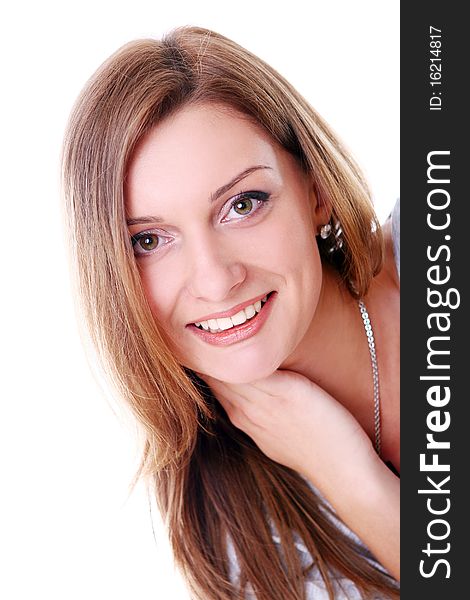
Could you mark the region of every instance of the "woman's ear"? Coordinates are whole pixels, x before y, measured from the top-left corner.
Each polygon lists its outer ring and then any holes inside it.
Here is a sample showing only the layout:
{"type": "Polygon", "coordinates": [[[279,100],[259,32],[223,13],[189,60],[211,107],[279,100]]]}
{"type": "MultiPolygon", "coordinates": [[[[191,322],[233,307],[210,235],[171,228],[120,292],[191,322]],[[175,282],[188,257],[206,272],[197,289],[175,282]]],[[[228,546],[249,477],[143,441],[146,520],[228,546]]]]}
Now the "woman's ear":
{"type": "Polygon", "coordinates": [[[327,199],[320,193],[316,185],[313,182],[310,189],[310,200],[313,210],[313,214],[317,236],[320,232],[320,228],[329,222],[331,217],[332,211],[331,206],[327,199]]]}

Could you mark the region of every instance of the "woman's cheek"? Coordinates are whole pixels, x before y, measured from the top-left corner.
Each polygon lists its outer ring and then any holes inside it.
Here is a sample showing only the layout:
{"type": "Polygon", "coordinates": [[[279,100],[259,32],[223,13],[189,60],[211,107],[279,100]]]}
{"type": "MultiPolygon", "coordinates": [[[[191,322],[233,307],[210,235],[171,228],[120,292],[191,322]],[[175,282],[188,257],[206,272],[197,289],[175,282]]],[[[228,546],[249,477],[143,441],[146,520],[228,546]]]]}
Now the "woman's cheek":
{"type": "Polygon", "coordinates": [[[151,309],[153,315],[158,322],[166,329],[170,321],[172,310],[176,303],[176,291],[174,278],[171,277],[171,271],[166,271],[162,273],[162,270],[148,266],[141,273],[142,281],[144,292],[151,309]]]}

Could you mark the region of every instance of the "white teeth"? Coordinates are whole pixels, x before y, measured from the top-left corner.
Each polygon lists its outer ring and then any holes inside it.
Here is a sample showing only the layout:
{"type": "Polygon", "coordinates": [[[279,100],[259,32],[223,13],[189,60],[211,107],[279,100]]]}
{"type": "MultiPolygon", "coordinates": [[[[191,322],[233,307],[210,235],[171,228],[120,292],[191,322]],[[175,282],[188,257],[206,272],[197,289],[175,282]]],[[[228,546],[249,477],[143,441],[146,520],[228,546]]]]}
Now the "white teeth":
{"type": "Polygon", "coordinates": [[[233,324],[231,318],[219,318],[218,320],[217,318],[218,327],[223,331],[233,327],[233,324]]]}
{"type": "Polygon", "coordinates": [[[247,320],[247,317],[244,310],[241,310],[241,311],[231,317],[231,320],[234,326],[239,325],[243,323],[247,320]]]}
{"type": "Polygon", "coordinates": [[[256,313],[255,307],[252,305],[246,306],[244,310],[247,318],[248,319],[249,319],[253,317],[256,313]]]}
{"type": "Polygon", "coordinates": [[[196,326],[212,333],[218,333],[242,324],[247,320],[253,318],[258,313],[259,313],[263,305],[267,300],[267,295],[265,297],[246,307],[231,317],[220,318],[216,319],[210,319],[206,321],[196,322],[193,324],[196,326]]]}

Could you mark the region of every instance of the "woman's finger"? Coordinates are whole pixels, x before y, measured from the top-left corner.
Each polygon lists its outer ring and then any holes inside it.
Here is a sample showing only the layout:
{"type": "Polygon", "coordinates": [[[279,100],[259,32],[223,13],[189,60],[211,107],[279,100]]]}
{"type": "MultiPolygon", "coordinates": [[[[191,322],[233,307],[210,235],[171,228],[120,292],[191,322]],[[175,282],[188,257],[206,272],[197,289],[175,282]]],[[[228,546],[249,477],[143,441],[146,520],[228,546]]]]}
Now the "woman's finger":
{"type": "Polygon", "coordinates": [[[235,390],[233,384],[227,384],[211,378],[207,378],[210,386],[214,393],[216,398],[220,403],[224,409],[233,425],[251,436],[251,437],[263,428],[257,415],[260,411],[258,406],[253,401],[249,401],[247,397],[235,390]]]}
{"type": "Polygon", "coordinates": [[[222,395],[235,405],[242,406],[257,399],[252,397],[255,390],[248,384],[228,384],[205,375],[205,380],[213,391],[215,392],[217,396],[222,395]]]}

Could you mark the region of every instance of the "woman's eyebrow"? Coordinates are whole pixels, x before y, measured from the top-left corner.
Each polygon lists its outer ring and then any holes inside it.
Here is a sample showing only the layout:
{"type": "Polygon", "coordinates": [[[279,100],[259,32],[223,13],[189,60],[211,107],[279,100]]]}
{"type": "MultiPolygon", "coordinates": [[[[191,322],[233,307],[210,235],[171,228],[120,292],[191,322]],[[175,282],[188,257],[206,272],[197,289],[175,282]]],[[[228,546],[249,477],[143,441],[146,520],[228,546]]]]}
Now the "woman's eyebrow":
{"type": "Polygon", "coordinates": [[[134,218],[129,218],[126,220],[127,226],[130,226],[138,224],[152,224],[156,223],[163,222],[163,218],[156,216],[144,216],[140,217],[134,218]]]}
{"type": "MultiPolygon", "coordinates": [[[[263,169],[271,169],[273,168],[266,165],[255,165],[244,170],[228,182],[219,188],[213,193],[210,196],[210,201],[211,203],[215,201],[228,191],[235,185],[255,171],[263,169]]],[[[151,224],[160,222],[164,222],[162,218],[157,216],[144,216],[140,217],[127,219],[127,226],[130,226],[139,224],[151,224]]]]}
{"type": "Polygon", "coordinates": [[[217,200],[221,196],[231,189],[235,185],[255,171],[262,169],[271,169],[271,167],[264,165],[256,165],[246,169],[237,175],[231,180],[226,184],[217,189],[214,193],[211,194],[210,199],[211,203],[217,200]]]}

